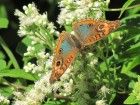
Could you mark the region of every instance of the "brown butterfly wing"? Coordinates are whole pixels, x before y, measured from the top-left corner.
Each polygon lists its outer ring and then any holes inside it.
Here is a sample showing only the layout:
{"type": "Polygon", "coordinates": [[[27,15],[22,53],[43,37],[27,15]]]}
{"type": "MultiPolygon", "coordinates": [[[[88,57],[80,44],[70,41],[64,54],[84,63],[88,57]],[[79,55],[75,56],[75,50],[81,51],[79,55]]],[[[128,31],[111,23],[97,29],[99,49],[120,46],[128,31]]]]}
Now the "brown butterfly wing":
{"type": "Polygon", "coordinates": [[[74,23],[73,25],[73,29],[76,34],[76,35],[81,42],[82,43],[83,43],[94,27],[94,24],[96,24],[96,22],[90,19],[86,20],[88,19],[84,20],[82,20],[74,23]]]}
{"type": "Polygon", "coordinates": [[[117,29],[120,24],[120,21],[119,20],[113,21],[102,21],[86,20],[82,20],[73,24],[73,29],[76,34],[77,35],[79,39],[81,39],[82,42],[85,47],[85,45],[89,45],[93,43],[94,43],[99,40],[106,36],[111,32],[112,32],[117,29]]]}
{"type": "Polygon", "coordinates": [[[105,20],[107,21],[97,21],[96,24],[95,24],[93,29],[90,33],[86,38],[84,41],[84,45],[89,45],[96,42],[96,41],[100,40],[105,37],[109,35],[109,34],[117,29],[120,25],[121,24],[119,20],[113,21],[109,21],[105,20]]]}
{"type": "Polygon", "coordinates": [[[59,40],[58,40],[55,52],[55,55],[53,61],[53,70],[50,78],[50,82],[51,84],[58,80],[64,73],[69,66],[72,62],[74,59],[76,55],[79,50],[76,46],[73,40],[70,35],[66,32],[62,32],[60,35],[59,40]]]}

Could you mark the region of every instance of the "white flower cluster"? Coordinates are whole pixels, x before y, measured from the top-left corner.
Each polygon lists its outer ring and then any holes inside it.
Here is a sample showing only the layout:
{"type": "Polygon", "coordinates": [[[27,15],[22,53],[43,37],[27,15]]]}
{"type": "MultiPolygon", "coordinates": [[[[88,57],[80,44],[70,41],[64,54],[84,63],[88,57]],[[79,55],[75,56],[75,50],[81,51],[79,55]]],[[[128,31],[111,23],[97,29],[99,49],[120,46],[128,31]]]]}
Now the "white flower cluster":
{"type": "Polygon", "coordinates": [[[100,90],[99,91],[103,98],[106,98],[106,94],[107,95],[108,93],[109,95],[111,90],[104,85],[100,88],[100,90]]]}
{"type": "Polygon", "coordinates": [[[97,102],[96,100],[96,105],[107,105],[105,100],[98,100],[97,102]]]}
{"type": "Polygon", "coordinates": [[[3,105],[9,105],[10,101],[5,97],[0,94],[0,103],[3,105]]]}
{"type": "Polygon", "coordinates": [[[73,88],[74,84],[73,83],[73,79],[70,79],[69,82],[63,84],[62,86],[65,88],[61,90],[60,95],[67,96],[71,94],[74,89],[73,88]]]}
{"type": "Polygon", "coordinates": [[[29,46],[27,48],[27,52],[23,54],[25,55],[23,56],[33,56],[35,52],[35,47],[31,46],[29,46]]]}
{"type": "MultiPolygon", "coordinates": [[[[34,3],[30,4],[27,5],[29,6],[23,6],[24,13],[20,12],[22,11],[17,10],[15,11],[15,15],[18,16],[19,16],[20,24],[19,30],[20,29],[18,32],[19,36],[23,36],[29,34],[26,28],[28,27],[26,26],[30,26],[34,24],[37,26],[45,26],[43,27],[47,26],[48,21],[47,14],[47,13],[42,14],[44,15],[39,14],[39,13],[34,3]]],[[[31,35],[31,32],[30,33],[31,35]]]]}
{"type": "Polygon", "coordinates": [[[36,64],[34,64],[30,62],[26,63],[28,64],[26,65],[22,68],[26,71],[24,72],[30,72],[34,74],[35,73],[39,74],[37,75],[40,76],[46,72],[46,70],[50,70],[48,69],[52,68],[52,64],[53,56],[52,57],[49,53],[45,53],[45,51],[41,51],[37,53],[35,53],[33,48],[31,47],[27,47],[29,48],[28,51],[30,51],[23,55],[29,56],[33,56],[37,58],[36,64]],[[32,50],[29,50],[30,49],[32,50]]]}
{"type": "Polygon", "coordinates": [[[76,20],[88,18],[91,18],[97,20],[103,18],[104,15],[102,11],[102,8],[107,6],[109,2],[109,0],[108,1],[100,0],[95,0],[97,1],[93,0],[61,0],[59,3],[60,8],[61,6],[61,11],[59,16],[58,17],[58,23],[61,25],[66,24],[64,23],[69,24],[70,24],[74,22],[76,20]]]}
{"type": "Polygon", "coordinates": [[[15,15],[19,17],[20,24],[18,32],[18,35],[22,37],[22,36],[26,36],[27,35],[33,40],[32,44],[38,43],[42,43],[44,44],[47,39],[46,36],[50,35],[48,34],[53,34],[57,36],[58,36],[59,32],[54,29],[56,28],[53,23],[48,21],[47,12],[43,14],[39,14],[39,12],[34,3],[31,4],[28,4],[28,6],[23,6],[24,13],[18,10],[15,10],[15,15]],[[46,30],[47,29],[49,30],[46,30]]]}
{"type": "Polygon", "coordinates": [[[40,80],[35,83],[34,88],[33,88],[29,91],[24,94],[22,98],[21,99],[21,94],[19,94],[19,97],[17,93],[16,96],[17,97],[15,101],[14,100],[14,105],[40,105],[41,101],[42,102],[46,95],[50,94],[52,90],[51,84],[50,86],[48,79],[49,80],[47,77],[50,77],[50,72],[47,72],[47,74],[43,76],[40,80]]]}
{"type": "MultiPolygon", "coordinates": [[[[71,94],[72,90],[73,80],[70,79],[70,82],[64,84],[63,81],[58,81],[53,84],[50,84],[49,82],[49,78],[51,74],[51,71],[47,71],[45,75],[41,77],[41,79],[39,81],[35,82],[35,84],[33,88],[29,91],[27,92],[23,95],[20,95],[22,94],[18,92],[14,92],[15,96],[17,97],[14,102],[14,105],[40,105],[42,101],[43,101],[45,97],[51,93],[52,93],[53,90],[54,94],[57,90],[60,92],[60,95],[64,95],[65,96],[69,94],[71,94]],[[63,86],[63,90],[62,88],[63,86]]],[[[66,74],[68,73],[63,74],[69,76],[67,78],[69,79],[70,78],[69,75],[66,74]]]]}

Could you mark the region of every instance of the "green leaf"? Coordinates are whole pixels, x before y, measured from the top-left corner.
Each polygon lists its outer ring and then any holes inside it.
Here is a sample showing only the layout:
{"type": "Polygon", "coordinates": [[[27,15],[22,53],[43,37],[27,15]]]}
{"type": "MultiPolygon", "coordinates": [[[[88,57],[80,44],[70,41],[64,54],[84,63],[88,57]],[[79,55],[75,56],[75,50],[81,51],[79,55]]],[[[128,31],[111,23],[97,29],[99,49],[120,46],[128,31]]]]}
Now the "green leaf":
{"type": "Polygon", "coordinates": [[[138,75],[134,72],[128,71],[127,73],[123,73],[129,77],[134,78],[136,79],[138,75]]]}
{"type": "Polygon", "coordinates": [[[139,56],[140,52],[139,54],[140,50],[140,43],[134,45],[132,45],[134,46],[130,48],[123,52],[120,56],[122,58],[129,58],[127,57],[131,58],[134,57],[139,56]]]}
{"type": "Polygon", "coordinates": [[[0,52],[0,59],[5,59],[5,56],[3,52],[1,50],[0,52]]]}
{"type": "MultiPolygon", "coordinates": [[[[140,6],[138,6],[134,8],[127,11],[128,16],[129,15],[132,15],[138,13],[140,10],[140,6]]],[[[140,0],[135,0],[135,2],[133,2],[133,6],[134,5],[140,4],[140,0]]]]}
{"type": "MultiPolygon", "coordinates": [[[[33,46],[31,44],[32,40],[27,37],[26,37],[20,42],[19,42],[16,48],[16,51],[19,55],[23,56],[26,51],[27,51],[27,47],[29,46],[33,46]]],[[[37,52],[38,51],[39,51],[45,47],[46,46],[44,46],[38,44],[34,45],[34,46],[37,52]]]]}
{"type": "MultiPolygon", "coordinates": [[[[132,20],[136,18],[140,18],[140,14],[134,14],[123,18],[122,20],[121,18],[121,22],[125,22],[130,19],[132,20]]],[[[130,21],[133,22],[135,21],[130,21]]]]}
{"type": "Polygon", "coordinates": [[[133,58],[129,60],[127,60],[126,63],[125,61],[121,70],[121,73],[126,73],[130,71],[135,67],[140,64],[140,56],[137,56],[133,58]]]}
{"type": "Polygon", "coordinates": [[[65,25],[65,30],[70,33],[72,30],[72,26],[70,25],[65,25]]]}
{"type": "Polygon", "coordinates": [[[6,69],[6,61],[1,59],[0,60],[0,70],[4,69],[5,67],[6,69]]]}
{"type": "Polygon", "coordinates": [[[57,105],[55,101],[51,101],[47,102],[44,104],[42,105],[57,105]]]}
{"type": "Polygon", "coordinates": [[[33,74],[27,73],[22,69],[17,69],[19,70],[15,69],[11,69],[13,70],[6,70],[0,71],[0,76],[7,77],[20,78],[27,79],[28,80],[35,81],[35,80],[39,78],[36,76],[31,75],[33,74]]]}
{"type": "Polygon", "coordinates": [[[124,104],[135,104],[139,102],[137,101],[135,96],[131,95],[124,101],[124,104]]]}
{"type": "MultiPolygon", "coordinates": [[[[136,0],[127,0],[127,1],[123,6],[122,8],[127,8],[130,4],[134,2],[136,0]]],[[[121,12],[119,16],[119,18],[120,18],[125,10],[121,10],[121,12]]]]}
{"type": "Polygon", "coordinates": [[[130,81],[128,87],[132,89],[134,88],[136,82],[133,80],[131,80],[131,83],[130,81]]]}
{"type": "Polygon", "coordinates": [[[16,91],[12,88],[8,86],[3,86],[1,87],[0,88],[0,94],[3,96],[10,98],[12,98],[13,94],[12,93],[16,91]]]}
{"type": "Polygon", "coordinates": [[[19,55],[23,56],[23,55],[27,50],[27,46],[30,46],[32,41],[32,40],[27,37],[26,36],[23,40],[22,38],[22,41],[18,43],[17,48],[16,46],[16,51],[19,55]]]}
{"type": "Polygon", "coordinates": [[[4,18],[0,18],[0,28],[7,28],[8,27],[8,23],[9,23],[8,19],[4,18]]]}
{"type": "Polygon", "coordinates": [[[112,93],[110,100],[109,101],[109,105],[111,105],[111,104],[115,98],[116,97],[116,93],[114,93],[113,95],[112,93]]]}
{"type": "Polygon", "coordinates": [[[1,5],[0,6],[0,18],[6,18],[7,16],[7,14],[5,6],[1,5]]]}

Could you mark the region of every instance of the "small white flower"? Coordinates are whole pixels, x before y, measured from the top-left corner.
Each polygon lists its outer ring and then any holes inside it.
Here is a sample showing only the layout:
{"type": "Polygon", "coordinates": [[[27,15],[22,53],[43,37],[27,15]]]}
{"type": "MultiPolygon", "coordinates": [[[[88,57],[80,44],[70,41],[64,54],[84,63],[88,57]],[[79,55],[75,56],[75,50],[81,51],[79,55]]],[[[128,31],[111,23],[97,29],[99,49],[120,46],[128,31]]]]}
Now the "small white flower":
{"type": "Polygon", "coordinates": [[[92,65],[93,65],[97,64],[98,60],[99,59],[95,59],[89,63],[92,65]]]}
{"type": "Polygon", "coordinates": [[[69,79],[71,69],[69,68],[68,68],[65,73],[61,76],[60,80],[63,81],[67,80],[68,79],[69,79]]]}
{"type": "Polygon", "coordinates": [[[93,3],[89,3],[88,6],[90,9],[93,5],[93,3]]]}
{"type": "Polygon", "coordinates": [[[27,11],[26,10],[28,9],[27,6],[24,5],[23,8],[23,10],[27,11]]]}
{"type": "Polygon", "coordinates": [[[20,92],[13,92],[14,95],[19,99],[23,99],[24,97],[24,95],[20,92]]]}
{"type": "Polygon", "coordinates": [[[105,100],[98,100],[97,102],[96,100],[96,105],[107,105],[105,102],[105,100]]]}
{"type": "Polygon", "coordinates": [[[15,16],[19,16],[21,19],[25,17],[26,15],[17,9],[16,9],[14,14],[15,16]]]}
{"type": "Polygon", "coordinates": [[[65,7],[66,5],[66,1],[61,0],[59,3],[59,7],[65,7]]]}
{"type": "Polygon", "coordinates": [[[46,56],[44,51],[39,51],[41,52],[37,53],[37,56],[42,59],[45,59],[46,57],[46,56]]]}
{"type": "Polygon", "coordinates": [[[23,54],[25,55],[23,56],[29,56],[34,55],[35,51],[35,48],[31,46],[28,46],[27,48],[27,52],[23,54]]]}
{"type": "Polygon", "coordinates": [[[95,2],[94,3],[94,7],[98,7],[99,6],[99,2],[97,1],[95,2]]]}
{"type": "Polygon", "coordinates": [[[64,90],[63,88],[63,91],[60,91],[64,94],[63,95],[65,94],[68,95],[72,93],[73,89],[73,80],[71,79],[68,83],[64,83],[63,86],[64,90]]]}
{"type": "Polygon", "coordinates": [[[89,53],[88,52],[87,57],[89,57],[93,56],[93,53],[89,53]]]}
{"type": "Polygon", "coordinates": [[[74,31],[71,31],[71,34],[74,35],[75,34],[74,31]]]}
{"type": "Polygon", "coordinates": [[[95,20],[99,20],[102,16],[103,15],[102,11],[99,10],[99,12],[98,10],[95,16],[95,20]]]}
{"type": "Polygon", "coordinates": [[[24,72],[28,72],[32,71],[35,66],[35,64],[31,64],[30,61],[28,64],[23,67],[23,69],[26,71],[24,72]]]}
{"type": "Polygon", "coordinates": [[[74,0],[68,0],[68,2],[69,4],[74,2],[74,0]]]}
{"type": "Polygon", "coordinates": [[[61,84],[60,82],[57,82],[53,84],[52,86],[53,88],[54,93],[55,92],[60,88],[61,84]]]}
{"type": "Polygon", "coordinates": [[[123,37],[119,36],[116,38],[120,41],[123,37]]]}
{"type": "Polygon", "coordinates": [[[104,96],[102,97],[106,97],[106,94],[110,94],[110,89],[109,89],[105,86],[104,85],[100,88],[99,92],[100,90],[100,93],[104,96]]]}
{"type": "Polygon", "coordinates": [[[9,105],[10,101],[5,97],[0,94],[0,103],[3,105],[9,105]]]}

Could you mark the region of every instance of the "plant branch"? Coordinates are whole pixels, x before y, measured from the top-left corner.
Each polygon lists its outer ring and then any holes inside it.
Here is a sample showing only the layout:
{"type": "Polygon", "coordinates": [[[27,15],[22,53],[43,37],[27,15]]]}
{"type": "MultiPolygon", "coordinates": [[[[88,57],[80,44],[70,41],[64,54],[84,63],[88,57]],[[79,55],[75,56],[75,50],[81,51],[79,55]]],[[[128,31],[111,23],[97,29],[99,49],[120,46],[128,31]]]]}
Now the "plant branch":
{"type": "Polygon", "coordinates": [[[140,4],[139,4],[125,8],[121,8],[111,9],[102,8],[106,11],[118,11],[131,9],[136,7],[140,6],[140,4]]]}
{"type": "Polygon", "coordinates": [[[58,99],[71,100],[71,98],[63,96],[61,96],[58,94],[54,94],[54,97],[58,99]]]}

